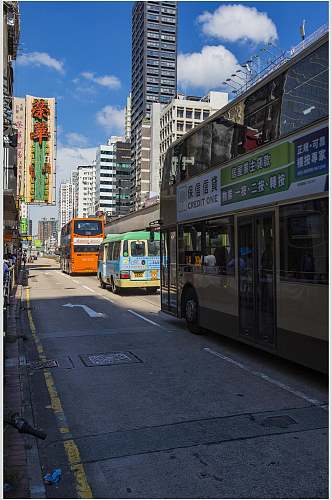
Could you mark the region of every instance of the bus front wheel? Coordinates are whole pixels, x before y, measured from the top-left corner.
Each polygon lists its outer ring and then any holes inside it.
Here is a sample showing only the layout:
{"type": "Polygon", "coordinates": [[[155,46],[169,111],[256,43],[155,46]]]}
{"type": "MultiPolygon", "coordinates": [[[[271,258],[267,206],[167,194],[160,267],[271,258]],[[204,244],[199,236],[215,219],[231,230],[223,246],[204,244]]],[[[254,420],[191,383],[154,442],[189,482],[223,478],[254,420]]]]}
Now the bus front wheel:
{"type": "Polygon", "coordinates": [[[186,322],[187,327],[190,332],[198,335],[203,333],[203,332],[199,324],[199,307],[198,300],[196,294],[193,289],[189,288],[186,292],[184,298],[184,314],[186,322]]]}

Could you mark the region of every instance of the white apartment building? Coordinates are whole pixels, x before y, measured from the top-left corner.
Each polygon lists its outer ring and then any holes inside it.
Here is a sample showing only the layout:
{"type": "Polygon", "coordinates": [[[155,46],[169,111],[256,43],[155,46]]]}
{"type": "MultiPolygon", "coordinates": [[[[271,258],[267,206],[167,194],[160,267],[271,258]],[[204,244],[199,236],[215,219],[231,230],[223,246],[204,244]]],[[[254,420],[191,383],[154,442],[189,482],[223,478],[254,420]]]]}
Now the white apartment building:
{"type": "Polygon", "coordinates": [[[98,146],[96,154],[96,188],[95,205],[96,211],[102,211],[107,214],[112,215],[116,213],[116,194],[117,190],[116,181],[116,163],[115,144],[118,140],[124,142],[124,137],[112,136],[107,142],[107,144],[98,146]]]}
{"type": "Polygon", "coordinates": [[[74,217],[77,217],[78,215],[78,198],[79,184],[79,180],[78,171],[73,171],[71,175],[71,181],[74,186],[75,193],[74,200],[74,217]]]}
{"type": "Polygon", "coordinates": [[[77,166],[78,180],[78,194],[77,217],[82,217],[84,218],[95,214],[96,190],[96,165],[95,164],[88,166],[77,166]]]}
{"type": "Polygon", "coordinates": [[[150,174],[150,189],[149,198],[159,195],[160,187],[160,150],[161,116],[162,111],[165,107],[165,105],[160,103],[152,103],[151,117],[150,146],[150,174]]]}
{"type": "MultiPolygon", "coordinates": [[[[173,142],[207,118],[223,107],[228,103],[228,93],[212,91],[202,98],[194,97],[186,97],[182,94],[178,94],[176,98],[172,99],[160,112],[160,159],[158,168],[155,158],[150,170],[159,169],[159,182],[161,181],[162,173],[162,168],[167,149],[173,142]]],[[[152,176],[156,177],[155,171],[152,176]]]]}
{"type": "Polygon", "coordinates": [[[131,92],[127,98],[125,112],[125,137],[126,141],[130,141],[131,135],[131,92]]]}
{"type": "Polygon", "coordinates": [[[67,181],[60,184],[59,193],[58,218],[60,230],[66,223],[74,217],[75,195],[75,188],[72,182],[67,181]]]}

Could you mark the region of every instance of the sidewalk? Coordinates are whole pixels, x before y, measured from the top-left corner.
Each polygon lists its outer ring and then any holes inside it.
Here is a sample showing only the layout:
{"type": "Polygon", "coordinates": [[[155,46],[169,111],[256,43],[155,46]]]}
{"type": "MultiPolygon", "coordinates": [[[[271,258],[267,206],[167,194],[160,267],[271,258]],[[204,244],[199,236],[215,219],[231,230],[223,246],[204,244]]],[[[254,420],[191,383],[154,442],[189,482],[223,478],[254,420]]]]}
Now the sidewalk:
{"type": "MultiPolygon", "coordinates": [[[[19,336],[21,332],[19,330],[19,321],[22,287],[18,284],[13,290],[10,299],[10,306],[8,316],[8,332],[4,338],[4,383],[3,387],[4,407],[4,416],[9,416],[14,413],[22,414],[23,400],[23,383],[20,370],[19,336]]],[[[29,482],[27,464],[25,436],[21,434],[13,427],[4,423],[4,444],[3,455],[4,465],[3,478],[3,498],[29,498],[29,482]]]]}

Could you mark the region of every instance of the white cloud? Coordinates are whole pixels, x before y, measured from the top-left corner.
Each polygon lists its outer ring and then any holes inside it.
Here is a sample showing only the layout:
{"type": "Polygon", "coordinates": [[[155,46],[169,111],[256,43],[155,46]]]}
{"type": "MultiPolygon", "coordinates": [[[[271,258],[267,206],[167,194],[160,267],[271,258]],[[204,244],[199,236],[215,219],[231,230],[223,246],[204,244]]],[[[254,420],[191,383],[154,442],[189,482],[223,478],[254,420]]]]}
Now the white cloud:
{"type": "Polygon", "coordinates": [[[88,139],[83,135],[75,132],[71,132],[66,134],[66,140],[69,146],[86,146],[88,143],[88,139]]]}
{"type": "Polygon", "coordinates": [[[188,86],[196,88],[210,89],[223,87],[222,82],[232,74],[237,66],[237,61],[234,55],[222,45],[217,46],[204,46],[200,53],[180,54],[178,57],[178,83],[184,87],[188,86]]]}
{"type": "Polygon", "coordinates": [[[276,26],[266,13],[260,12],[254,7],[247,7],[243,5],[222,5],[212,13],[206,12],[199,16],[198,20],[202,25],[202,29],[205,34],[212,37],[232,42],[243,40],[250,40],[256,43],[264,42],[265,43],[274,41],[278,38],[276,26]]]}
{"type": "Polygon", "coordinates": [[[103,127],[108,134],[121,135],[125,134],[124,133],[125,112],[125,108],[120,109],[116,107],[110,106],[106,106],[100,110],[96,115],[96,119],[97,123],[103,127]]]}
{"type": "Polygon", "coordinates": [[[121,83],[119,79],[117,77],[110,75],[106,75],[98,77],[95,74],[91,72],[82,72],[81,75],[84,78],[95,83],[108,88],[111,89],[117,89],[121,87],[121,83]]]}
{"type": "Polygon", "coordinates": [[[91,148],[71,147],[63,145],[59,145],[57,149],[57,158],[56,162],[57,176],[57,184],[59,185],[60,182],[70,178],[71,172],[79,165],[91,165],[93,160],[95,160],[96,156],[96,147],[91,148]]]}
{"type": "Polygon", "coordinates": [[[64,72],[64,63],[52,57],[48,54],[44,52],[34,52],[30,53],[26,53],[18,56],[16,60],[18,65],[27,66],[31,65],[32,66],[46,66],[59,72],[63,74],[64,72]]]}

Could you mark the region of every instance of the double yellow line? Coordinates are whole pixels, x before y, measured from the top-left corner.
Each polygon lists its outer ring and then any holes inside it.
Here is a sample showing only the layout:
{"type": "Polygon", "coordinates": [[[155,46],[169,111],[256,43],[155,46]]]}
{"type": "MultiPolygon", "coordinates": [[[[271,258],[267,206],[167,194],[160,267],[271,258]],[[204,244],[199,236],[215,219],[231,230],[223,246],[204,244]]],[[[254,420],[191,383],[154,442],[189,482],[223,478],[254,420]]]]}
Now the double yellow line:
{"type": "MultiPolygon", "coordinates": [[[[93,498],[92,492],[87,479],[78,448],[73,439],[62,407],[61,401],[56,388],[52,374],[48,369],[44,369],[43,372],[51,403],[51,407],[55,415],[59,432],[64,436],[63,444],[70,466],[75,478],[75,486],[79,498],[93,498]]],[[[30,305],[30,291],[27,287],[26,292],[26,297],[28,317],[31,333],[37,349],[40,362],[46,362],[47,358],[46,358],[42,344],[37,334],[35,325],[32,316],[30,305]]]]}

